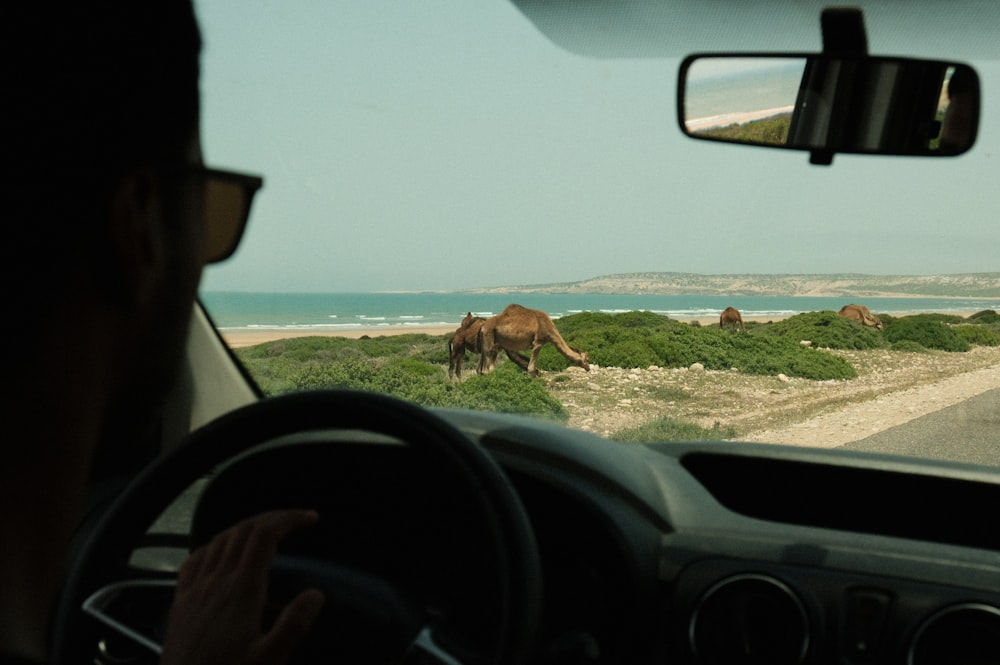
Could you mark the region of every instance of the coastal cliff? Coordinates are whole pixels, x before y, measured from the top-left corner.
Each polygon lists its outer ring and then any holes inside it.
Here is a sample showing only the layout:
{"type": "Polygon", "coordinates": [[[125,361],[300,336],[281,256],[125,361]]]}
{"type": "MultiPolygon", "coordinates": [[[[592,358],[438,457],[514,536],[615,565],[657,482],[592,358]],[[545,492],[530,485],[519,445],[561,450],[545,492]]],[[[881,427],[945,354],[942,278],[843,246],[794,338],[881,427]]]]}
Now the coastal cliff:
{"type": "Polygon", "coordinates": [[[552,293],[766,296],[859,297],[931,297],[1000,298],[1000,273],[975,273],[932,275],[803,274],[721,274],[717,275],[671,272],[643,272],[606,275],[575,282],[529,285],[517,285],[461,289],[458,293],[552,293]]]}

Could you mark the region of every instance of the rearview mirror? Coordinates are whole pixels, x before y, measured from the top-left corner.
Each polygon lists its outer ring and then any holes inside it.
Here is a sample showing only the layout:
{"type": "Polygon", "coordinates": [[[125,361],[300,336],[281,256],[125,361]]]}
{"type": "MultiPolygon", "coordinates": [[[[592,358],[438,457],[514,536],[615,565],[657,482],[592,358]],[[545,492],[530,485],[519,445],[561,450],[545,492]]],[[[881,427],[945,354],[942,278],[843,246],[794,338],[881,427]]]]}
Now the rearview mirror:
{"type": "Polygon", "coordinates": [[[868,56],[845,57],[814,54],[702,54],[686,57],[681,66],[678,81],[678,116],[683,133],[694,138],[760,146],[812,151],[816,154],[852,153],[935,156],[958,155],[973,147],[978,127],[980,96],[978,76],[972,68],[962,63],[868,56]]]}

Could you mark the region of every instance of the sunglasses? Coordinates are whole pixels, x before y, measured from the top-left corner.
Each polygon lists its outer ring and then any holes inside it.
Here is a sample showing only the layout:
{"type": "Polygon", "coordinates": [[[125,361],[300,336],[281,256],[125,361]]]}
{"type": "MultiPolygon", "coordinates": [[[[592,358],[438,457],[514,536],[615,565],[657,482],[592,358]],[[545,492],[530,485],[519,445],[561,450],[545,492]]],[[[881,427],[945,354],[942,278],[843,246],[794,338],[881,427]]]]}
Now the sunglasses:
{"type": "Polygon", "coordinates": [[[245,229],[254,195],[262,187],[263,177],[198,166],[190,168],[190,173],[201,178],[204,184],[205,258],[206,263],[215,263],[227,259],[235,252],[245,229]]]}

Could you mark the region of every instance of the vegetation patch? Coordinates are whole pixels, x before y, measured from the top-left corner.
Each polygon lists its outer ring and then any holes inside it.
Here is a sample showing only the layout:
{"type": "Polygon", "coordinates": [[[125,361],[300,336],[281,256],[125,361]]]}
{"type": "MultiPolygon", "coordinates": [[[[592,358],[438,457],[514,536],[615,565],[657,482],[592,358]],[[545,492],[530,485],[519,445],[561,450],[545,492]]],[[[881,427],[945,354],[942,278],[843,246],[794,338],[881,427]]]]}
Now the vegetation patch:
{"type": "MultiPolygon", "coordinates": [[[[784,375],[819,380],[854,378],[856,372],[845,359],[801,345],[800,341],[807,338],[792,334],[771,334],[772,324],[751,327],[746,331],[723,330],[717,327],[693,326],[650,312],[632,312],[617,314],[587,312],[560,318],[558,324],[561,333],[568,343],[587,352],[591,362],[603,367],[640,368],[655,366],[670,368],[688,367],[697,362],[709,370],[727,370],[735,368],[744,373],[762,375],[784,375]]],[[[538,365],[543,369],[556,370],[566,368],[566,360],[544,348],[538,365]]]]}
{"type": "Polygon", "coordinates": [[[446,372],[448,360],[445,339],[439,336],[417,335],[400,335],[366,339],[352,339],[333,337],[310,337],[282,340],[240,349],[236,352],[266,396],[308,390],[343,388],[388,394],[426,406],[457,407],[537,416],[563,422],[569,418],[561,403],[552,396],[541,382],[534,380],[512,363],[506,363],[489,376],[475,376],[461,383],[448,381],[446,372]]]}
{"type": "Polygon", "coordinates": [[[971,345],[988,346],[1000,346],[1000,334],[995,327],[988,325],[984,325],[963,324],[951,327],[956,333],[971,345]]]}
{"type": "Polygon", "coordinates": [[[989,309],[991,310],[983,310],[972,315],[968,319],[969,323],[986,324],[988,325],[1000,323],[1000,315],[995,310],[989,309]]]}
{"type": "Polygon", "coordinates": [[[786,144],[791,121],[791,114],[787,113],[767,118],[699,131],[696,135],[743,143],[782,145],[786,144]]]}
{"type": "Polygon", "coordinates": [[[887,341],[894,344],[904,341],[914,342],[927,349],[934,349],[951,352],[964,352],[969,350],[970,346],[968,341],[951,327],[941,320],[927,315],[915,315],[897,319],[885,327],[884,336],[887,341]]]}
{"type": "Polygon", "coordinates": [[[672,441],[719,440],[736,438],[736,431],[730,428],[723,428],[717,421],[712,428],[705,428],[698,425],[671,418],[660,418],[633,428],[627,428],[611,435],[611,439],[623,442],[634,443],[644,443],[672,441]]]}
{"type": "Polygon", "coordinates": [[[850,349],[859,350],[885,348],[890,346],[879,330],[859,324],[828,310],[803,313],[782,320],[761,326],[755,331],[763,335],[773,335],[798,341],[805,340],[810,341],[814,347],[836,349],[850,349]]]}
{"type": "MultiPolygon", "coordinates": [[[[533,378],[504,357],[490,376],[475,375],[476,355],[467,356],[464,381],[448,381],[447,335],[406,334],[356,339],[336,337],[307,337],[279,340],[234,351],[266,395],[327,388],[346,388],[390,394],[425,406],[457,407],[536,416],[566,423],[569,412],[560,397],[571,407],[605,401],[600,410],[640,409],[637,405],[662,404],[685,411],[684,418],[655,421],[640,431],[625,430],[614,436],[628,441],[702,438],[684,427],[702,428],[713,417],[711,409],[699,416],[691,406],[701,400],[701,382],[714,374],[685,371],[696,363],[708,370],[726,371],[728,389],[715,395],[712,407],[717,411],[729,402],[738,402],[751,376],[767,376],[816,381],[855,379],[859,375],[851,360],[855,353],[904,351],[930,358],[941,351],[962,352],[973,346],[1000,347],[1000,318],[991,309],[966,319],[951,315],[882,316],[884,331],[866,327],[829,311],[804,313],[771,323],[750,323],[745,331],[722,330],[715,326],[694,326],[652,312],[600,313],[588,312],[560,318],[556,326],[569,344],[588,353],[592,363],[618,376],[614,388],[589,387],[604,371],[585,376],[576,369],[566,373],[567,361],[551,344],[543,348],[539,362],[542,378],[533,378]],[[677,372],[686,377],[684,384],[671,377],[677,372]],[[653,366],[662,370],[656,374],[643,371],[653,366]],[[649,380],[653,375],[667,380],[649,380]]],[[[775,379],[767,398],[778,399],[789,383],[775,379]]],[[[721,431],[703,438],[728,438],[729,431],[721,431]]]]}

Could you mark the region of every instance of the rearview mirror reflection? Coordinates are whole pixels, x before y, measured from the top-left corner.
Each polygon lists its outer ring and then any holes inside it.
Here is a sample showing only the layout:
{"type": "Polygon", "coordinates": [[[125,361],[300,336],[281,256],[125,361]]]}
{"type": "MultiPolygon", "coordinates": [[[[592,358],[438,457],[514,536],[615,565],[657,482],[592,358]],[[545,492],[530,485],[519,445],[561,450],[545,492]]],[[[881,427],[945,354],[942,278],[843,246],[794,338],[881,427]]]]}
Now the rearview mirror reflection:
{"type": "Polygon", "coordinates": [[[957,155],[968,150],[976,139],[979,111],[979,86],[977,73],[965,64],[899,58],[772,54],[768,55],[707,54],[690,56],[682,62],[678,87],[678,111],[682,132],[694,138],[761,146],[828,152],[934,156],[957,155]]]}

